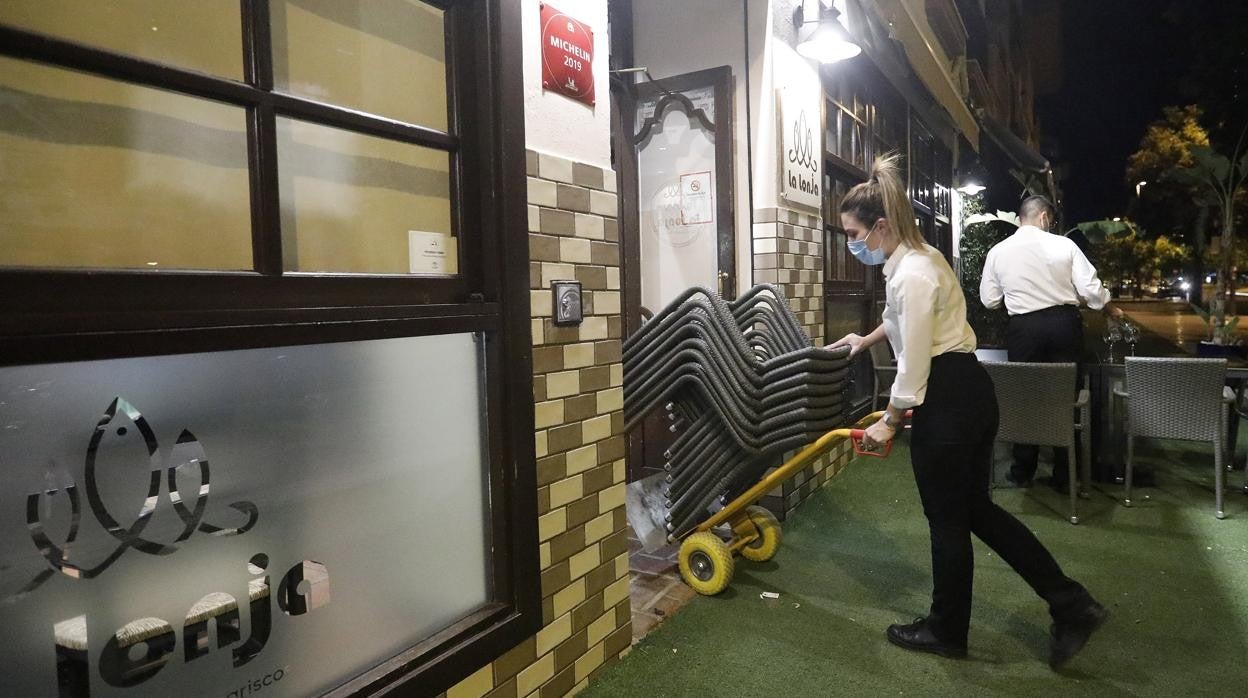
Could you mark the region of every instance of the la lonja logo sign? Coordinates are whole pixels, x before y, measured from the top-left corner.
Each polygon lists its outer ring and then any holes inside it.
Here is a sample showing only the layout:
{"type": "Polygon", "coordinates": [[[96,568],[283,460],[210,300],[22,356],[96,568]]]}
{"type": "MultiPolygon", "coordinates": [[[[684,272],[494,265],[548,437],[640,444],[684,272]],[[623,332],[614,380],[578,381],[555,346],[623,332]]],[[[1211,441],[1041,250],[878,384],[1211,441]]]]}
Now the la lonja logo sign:
{"type": "Polygon", "coordinates": [[[817,210],[822,206],[822,186],[820,171],[822,140],[819,122],[820,111],[817,91],[810,93],[794,85],[780,89],[780,194],[786,201],[817,210]]]}
{"type": "MultiPolygon", "coordinates": [[[[13,595],[0,601],[3,606],[27,603],[48,580],[59,574],[81,582],[101,577],[131,550],[147,555],[170,556],[196,532],[215,537],[241,536],[254,528],[260,511],[252,502],[240,501],[228,505],[246,517],[237,526],[219,526],[205,519],[210,490],[210,466],[204,447],[190,431],[184,429],[167,455],[163,455],[155,434],[141,413],[121,397],[114,397],[93,431],[84,460],[84,494],[75,482],[26,495],[26,527],[32,543],[49,565],[13,595]],[[106,505],[100,491],[96,462],[107,438],[132,436],[135,429],[145,448],[152,467],[146,494],[129,523],[122,523],[106,505]],[[89,565],[75,547],[83,520],[83,494],[92,517],[117,543],[110,553],[89,565]],[[167,497],[182,527],[171,542],[153,540],[143,534],[163,501],[162,482],[167,484],[167,497]],[[40,513],[42,499],[68,498],[70,521],[63,542],[53,542],[40,513]],[[198,483],[179,481],[178,470],[197,466],[198,483]]],[[[273,629],[273,587],[268,554],[258,553],[239,563],[240,583],[235,590],[214,592],[190,603],[177,629],[172,621],[154,616],[138,618],[116,629],[100,649],[90,647],[90,613],[51,619],[55,649],[58,695],[64,698],[89,696],[93,673],[109,685],[122,688],[140,685],[176,661],[193,662],[211,653],[209,624],[214,626],[217,651],[229,648],[234,668],[246,665],[264,650],[273,629]],[[241,608],[247,608],[249,628],[244,637],[241,608]]],[[[292,617],[306,614],[329,603],[329,577],[327,567],[314,560],[302,560],[285,571],[277,585],[275,602],[284,615],[292,617]]],[[[285,667],[247,684],[251,693],[284,678],[285,667]]]]}

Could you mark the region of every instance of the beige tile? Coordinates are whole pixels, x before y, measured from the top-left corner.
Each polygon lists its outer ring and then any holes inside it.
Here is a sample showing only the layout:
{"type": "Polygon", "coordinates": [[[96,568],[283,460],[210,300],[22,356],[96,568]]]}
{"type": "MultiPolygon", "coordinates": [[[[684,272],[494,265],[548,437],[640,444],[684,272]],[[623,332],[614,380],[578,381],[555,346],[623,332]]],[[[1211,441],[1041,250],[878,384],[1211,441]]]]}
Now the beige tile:
{"type": "Polygon", "coordinates": [[[547,263],[543,262],[541,266],[542,272],[541,277],[542,287],[549,287],[552,281],[561,280],[575,280],[575,269],[573,265],[564,263],[547,263]]]}
{"type": "Polygon", "coordinates": [[[567,613],[558,618],[537,633],[536,640],[536,650],[539,655],[543,655],[554,649],[558,645],[571,636],[572,628],[572,613],[567,613]]]}
{"type": "MultiPolygon", "coordinates": [[[[585,578],[581,577],[572,582],[569,586],[556,593],[553,598],[554,612],[557,616],[568,612],[585,600],[585,578]]],[[[627,585],[624,585],[624,594],[627,595],[627,585]]],[[[614,600],[617,602],[623,598],[614,600]]]]}
{"type": "Polygon", "coordinates": [[[618,363],[610,365],[610,382],[611,386],[616,387],[622,386],[623,378],[623,374],[622,363],[618,363]]]}
{"type": "Polygon", "coordinates": [[[604,220],[601,216],[589,214],[577,213],[575,216],[575,235],[579,237],[598,240],[605,240],[605,229],[604,220]]]}
{"type": "Polygon", "coordinates": [[[570,369],[584,367],[594,365],[594,346],[592,342],[590,343],[583,343],[563,346],[564,356],[564,367],[570,369]]]}
{"type": "Polygon", "coordinates": [[[611,608],[593,622],[588,626],[587,641],[591,646],[597,644],[606,638],[611,632],[615,630],[615,609],[611,608]]]}
{"type": "Polygon", "coordinates": [[[566,455],[566,464],[568,476],[583,472],[597,466],[598,452],[598,448],[596,444],[591,444],[586,446],[569,451],[566,455]]]}
{"type": "Polygon", "coordinates": [[[609,192],[613,193],[617,192],[617,176],[615,172],[610,170],[604,170],[604,189],[609,192]]]}
{"type": "Polygon", "coordinates": [[[546,681],[554,676],[554,653],[552,652],[541,657],[533,664],[519,673],[516,679],[516,686],[517,694],[526,696],[531,692],[535,691],[546,681]]]}
{"type": "Polygon", "coordinates": [[[534,317],[548,317],[552,315],[552,292],[549,290],[530,290],[531,298],[531,315],[534,317]]]}
{"type": "Polygon", "coordinates": [[[546,431],[541,431],[535,433],[535,446],[536,456],[540,458],[548,455],[548,435],[546,431]]]}
{"type": "Polygon", "coordinates": [[[552,561],[551,554],[551,545],[548,543],[542,543],[539,547],[539,555],[540,567],[544,569],[550,566],[552,561]]]}
{"type": "Polygon", "coordinates": [[[571,371],[559,372],[547,374],[547,398],[553,398],[564,397],[577,394],[580,391],[579,382],[580,371],[575,370],[571,371]]]}
{"type": "Polygon", "coordinates": [[[582,577],[600,564],[599,550],[598,546],[592,546],[570,557],[569,560],[569,575],[574,579],[582,577]]]}
{"type": "Polygon", "coordinates": [[[586,443],[592,443],[611,436],[611,415],[603,415],[583,422],[583,441],[586,443]]]}
{"type": "Polygon", "coordinates": [[[587,545],[598,541],[614,533],[614,517],[613,512],[608,512],[591,520],[585,524],[585,541],[587,545]]]}
{"type": "Polygon", "coordinates": [[[620,271],[618,267],[606,267],[607,279],[607,288],[613,290],[620,289],[620,271]]]}
{"type": "Polygon", "coordinates": [[[604,607],[612,607],[629,596],[629,578],[626,576],[609,585],[604,592],[604,607]]]}
{"type": "Polygon", "coordinates": [[[544,322],[540,319],[533,319],[531,322],[531,340],[534,346],[542,345],[544,342],[544,322]]]}
{"type": "Polygon", "coordinates": [[[614,566],[615,576],[617,579],[626,575],[629,571],[629,561],[627,553],[622,553],[615,558],[615,568],[614,566]]]}
{"type": "Polygon", "coordinates": [[[581,498],[583,494],[583,484],[582,477],[580,474],[550,484],[550,508],[561,507],[581,498]]]}
{"type": "Polygon", "coordinates": [[[493,689],[493,664],[487,664],[454,686],[446,692],[446,698],[480,698],[493,689]]]}
{"type": "MultiPolygon", "coordinates": [[[[614,411],[623,409],[623,396],[622,387],[616,387],[596,393],[598,414],[606,414],[614,411]]],[[[548,385],[548,394],[549,392],[549,383],[548,385]]]]}
{"type": "MultiPolygon", "coordinates": [[[[573,171],[573,163],[563,158],[539,153],[539,173],[542,178],[561,182],[570,183],[574,182],[573,171]]],[[[521,696],[525,693],[521,691],[521,696]]]]}
{"type": "Polygon", "coordinates": [[[599,315],[615,315],[620,314],[621,303],[620,292],[616,291],[593,291],[594,314],[599,315]]]}
{"type": "Polygon", "coordinates": [[[606,316],[593,316],[584,318],[584,321],[580,327],[579,338],[584,341],[608,339],[608,325],[606,316]]]}
{"type": "MultiPolygon", "coordinates": [[[[625,486],[621,477],[621,481],[614,485],[599,492],[599,512],[608,512],[625,504],[625,486]]],[[[617,461],[622,469],[624,461],[617,461]]]]}
{"type": "Polygon", "coordinates": [[[566,529],[566,519],[567,511],[566,507],[561,507],[539,517],[538,521],[539,529],[539,541],[546,541],[558,534],[563,533],[566,529]]]}
{"type": "Polygon", "coordinates": [[[564,404],[563,400],[552,400],[550,401],[537,403],[535,406],[535,427],[541,429],[562,424],[564,419],[564,404]]]}
{"type": "Polygon", "coordinates": [[[598,215],[614,217],[618,215],[617,199],[616,194],[607,192],[595,191],[590,191],[590,211],[598,215]]]}
{"type": "Polygon", "coordinates": [[[530,204],[527,208],[527,226],[529,231],[536,232],[540,230],[540,209],[536,206],[530,204]]]}
{"type": "Polygon", "coordinates": [[[591,255],[590,240],[575,238],[561,238],[559,242],[560,244],[559,259],[564,262],[573,263],[590,263],[591,259],[591,255]]]}
{"type": "Polygon", "coordinates": [[[613,480],[612,478],[613,483],[623,483],[626,477],[626,461],[622,459],[612,463],[613,480]]]}
{"type": "Polygon", "coordinates": [[[557,195],[556,197],[557,186],[554,182],[534,177],[528,177],[528,200],[529,204],[543,206],[552,208],[557,206],[557,195]]]}
{"type": "Polygon", "coordinates": [[[604,646],[601,642],[588,649],[590,650],[575,662],[575,676],[577,681],[583,680],[588,678],[589,674],[602,665],[604,658],[604,646]]]}

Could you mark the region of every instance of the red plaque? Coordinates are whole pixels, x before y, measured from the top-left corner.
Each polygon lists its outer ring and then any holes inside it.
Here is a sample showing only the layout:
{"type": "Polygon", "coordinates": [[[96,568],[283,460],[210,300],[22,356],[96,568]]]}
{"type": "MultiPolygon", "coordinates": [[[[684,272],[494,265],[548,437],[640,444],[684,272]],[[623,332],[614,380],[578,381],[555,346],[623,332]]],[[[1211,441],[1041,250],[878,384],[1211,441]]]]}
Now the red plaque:
{"type": "Polygon", "coordinates": [[[594,48],[593,31],[586,25],[547,4],[541,4],[540,9],[543,89],[557,92],[591,106],[595,104],[595,94],[593,74],[593,54],[594,48]]]}

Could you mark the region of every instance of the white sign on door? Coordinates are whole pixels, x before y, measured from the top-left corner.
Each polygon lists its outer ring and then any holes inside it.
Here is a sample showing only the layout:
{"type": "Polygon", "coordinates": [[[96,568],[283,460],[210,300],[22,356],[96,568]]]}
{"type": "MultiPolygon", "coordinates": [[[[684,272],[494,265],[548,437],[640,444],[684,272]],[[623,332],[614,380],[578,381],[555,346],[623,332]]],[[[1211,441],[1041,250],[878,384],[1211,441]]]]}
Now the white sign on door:
{"type": "Polygon", "coordinates": [[[822,146],[821,92],[796,85],[780,88],[778,97],[780,120],[779,128],[780,196],[788,203],[819,211],[822,204],[822,184],[820,170],[822,146]]]}
{"type": "Polygon", "coordinates": [[[682,174],[680,180],[680,204],[681,222],[685,225],[690,225],[710,223],[714,222],[714,209],[713,182],[710,171],[682,174]]]}

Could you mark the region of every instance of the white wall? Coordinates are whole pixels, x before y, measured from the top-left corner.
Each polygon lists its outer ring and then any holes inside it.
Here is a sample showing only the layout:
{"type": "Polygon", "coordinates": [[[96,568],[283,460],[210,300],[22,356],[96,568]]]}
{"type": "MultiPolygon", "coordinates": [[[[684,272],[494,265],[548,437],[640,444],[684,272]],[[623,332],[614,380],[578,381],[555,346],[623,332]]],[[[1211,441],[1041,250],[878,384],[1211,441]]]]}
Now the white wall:
{"type": "Polygon", "coordinates": [[[528,148],[608,169],[612,168],[610,160],[610,132],[609,41],[607,0],[557,0],[556,8],[590,27],[594,33],[594,72],[596,105],[592,107],[552,92],[544,92],[542,86],[541,43],[539,0],[522,0],[524,55],[525,130],[528,148]]]}

